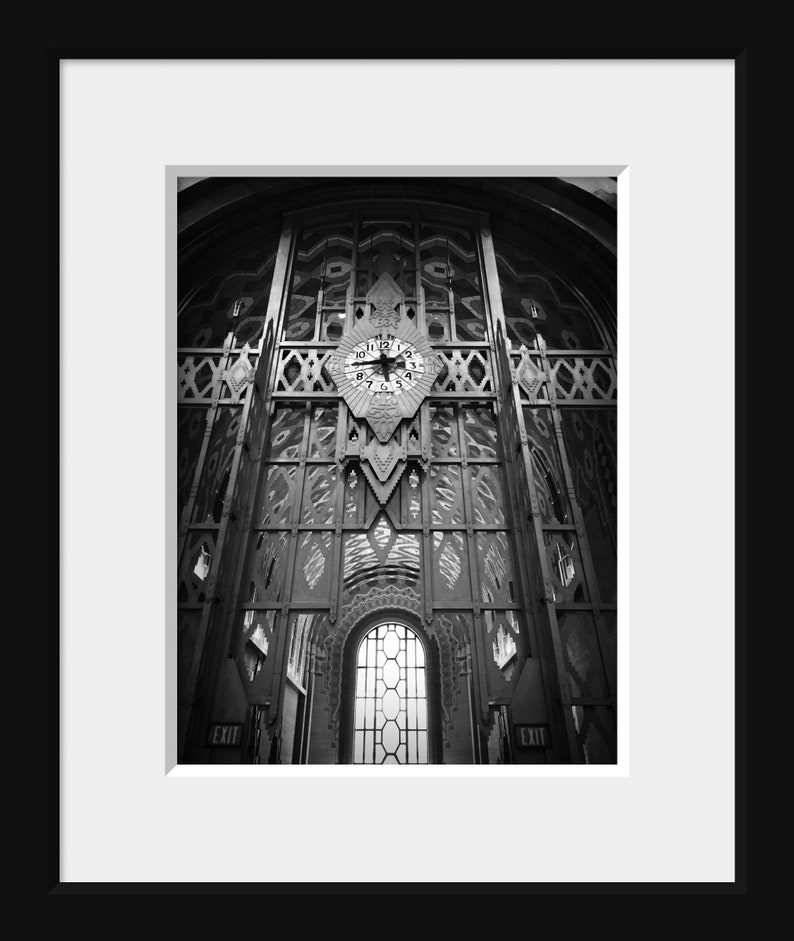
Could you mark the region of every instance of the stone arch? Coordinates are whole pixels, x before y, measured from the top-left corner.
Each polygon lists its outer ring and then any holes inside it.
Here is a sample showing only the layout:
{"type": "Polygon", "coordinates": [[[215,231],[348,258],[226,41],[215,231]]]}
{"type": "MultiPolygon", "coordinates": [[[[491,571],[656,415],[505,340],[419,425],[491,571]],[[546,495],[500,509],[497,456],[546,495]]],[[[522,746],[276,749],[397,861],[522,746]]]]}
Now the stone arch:
{"type": "Polygon", "coordinates": [[[362,637],[378,622],[389,618],[406,623],[425,643],[428,669],[433,671],[432,700],[429,695],[429,707],[433,710],[437,733],[431,747],[431,762],[441,762],[444,744],[448,741],[458,690],[458,652],[467,639],[458,637],[447,617],[433,617],[429,623],[422,617],[422,603],[420,595],[412,588],[376,587],[356,596],[352,602],[344,607],[337,624],[322,641],[325,664],[323,687],[328,697],[329,719],[341,763],[349,760],[349,744],[346,737],[351,718],[347,712],[349,696],[347,669],[362,637]]]}

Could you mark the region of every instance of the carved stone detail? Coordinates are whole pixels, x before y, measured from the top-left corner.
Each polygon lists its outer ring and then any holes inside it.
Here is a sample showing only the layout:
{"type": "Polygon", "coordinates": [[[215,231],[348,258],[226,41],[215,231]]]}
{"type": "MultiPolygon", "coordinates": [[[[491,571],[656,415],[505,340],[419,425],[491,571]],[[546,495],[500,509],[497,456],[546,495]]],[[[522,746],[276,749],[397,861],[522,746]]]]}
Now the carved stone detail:
{"type": "MultiPolygon", "coordinates": [[[[418,621],[422,619],[422,606],[420,594],[410,588],[376,587],[363,594],[356,595],[353,600],[343,606],[337,623],[323,640],[326,669],[323,686],[328,695],[329,711],[329,724],[333,731],[334,744],[338,744],[342,685],[342,674],[346,643],[351,632],[366,616],[379,612],[402,611],[411,615],[418,621]]],[[[466,638],[458,638],[453,625],[447,617],[442,616],[425,623],[425,631],[436,643],[439,650],[443,740],[447,741],[451,714],[454,709],[458,687],[458,672],[456,668],[456,661],[460,647],[466,642],[466,638]]]]}
{"type": "Polygon", "coordinates": [[[202,356],[198,355],[183,355],[179,357],[178,374],[179,379],[178,386],[179,401],[210,401],[219,389],[219,378],[222,378],[220,367],[220,356],[216,354],[202,356]]]}
{"type": "MultiPolygon", "coordinates": [[[[367,300],[373,307],[373,313],[384,315],[394,313],[394,309],[403,300],[403,294],[398,284],[390,274],[384,272],[379,278],[367,295],[367,300]]],[[[393,323],[398,322],[399,316],[398,313],[393,323]]],[[[376,324],[381,327],[388,324],[376,324]]],[[[374,322],[372,315],[370,319],[374,322]]]]}
{"type": "Polygon", "coordinates": [[[380,442],[388,442],[397,426],[403,418],[398,404],[394,396],[384,393],[376,393],[373,397],[366,414],[366,418],[380,442]]]}
{"type": "Polygon", "coordinates": [[[514,372],[515,378],[531,399],[536,398],[542,386],[546,379],[544,371],[534,364],[527,348],[523,344],[520,349],[521,356],[515,368],[514,372]]]}
{"type": "Polygon", "coordinates": [[[385,443],[374,439],[363,449],[362,456],[369,462],[378,478],[382,482],[388,480],[398,461],[406,458],[405,448],[399,445],[392,439],[385,443]]]}
{"type": "Polygon", "coordinates": [[[336,391],[340,367],[331,351],[310,349],[307,350],[284,348],[280,351],[276,374],[275,392],[309,392],[318,391],[332,393],[336,391]]]}
{"type": "Polygon", "coordinates": [[[239,402],[243,390],[254,381],[255,370],[249,359],[250,347],[247,342],[242,348],[238,359],[227,369],[223,373],[222,377],[229,387],[233,404],[239,402]]]}
{"type": "Polygon", "coordinates": [[[492,392],[493,388],[490,357],[486,350],[456,350],[444,350],[435,354],[433,366],[435,381],[435,391],[444,392],[492,392]]]}
{"type": "Polygon", "coordinates": [[[407,465],[407,461],[398,461],[394,467],[390,475],[385,481],[381,482],[375,475],[372,468],[366,463],[361,463],[361,470],[376,497],[381,505],[385,505],[391,496],[407,465]]]}

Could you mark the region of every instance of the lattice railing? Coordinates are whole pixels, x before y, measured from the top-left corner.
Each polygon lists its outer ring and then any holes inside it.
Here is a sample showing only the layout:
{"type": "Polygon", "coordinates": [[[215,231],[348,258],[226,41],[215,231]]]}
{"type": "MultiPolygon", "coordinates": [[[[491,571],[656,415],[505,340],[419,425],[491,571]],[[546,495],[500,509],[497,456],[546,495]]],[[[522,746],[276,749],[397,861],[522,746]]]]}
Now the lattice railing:
{"type": "MultiPolygon", "coordinates": [[[[281,348],[276,368],[274,394],[335,394],[337,389],[329,369],[329,358],[336,353],[333,348],[304,348],[281,348]]],[[[494,387],[490,354],[486,349],[435,349],[438,360],[438,374],[430,394],[493,394],[494,387]]]]}
{"type": "Polygon", "coordinates": [[[336,386],[328,369],[328,359],[334,353],[334,349],[284,349],[280,351],[276,371],[275,393],[310,393],[314,392],[327,393],[336,393],[336,386]]]}
{"type": "Polygon", "coordinates": [[[180,401],[207,401],[211,400],[222,371],[222,364],[225,354],[221,353],[203,355],[197,354],[182,354],[178,356],[178,397],[180,401]]]}
{"type": "Polygon", "coordinates": [[[522,390],[522,397],[532,400],[547,401],[553,396],[558,402],[613,401],[617,400],[617,379],[614,359],[610,356],[549,354],[544,358],[539,352],[526,349],[510,354],[512,372],[522,390]]]}
{"type": "Polygon", "coordinates": [[[215,351],[204,353],[197,351],[177,351],[178,402],[182,404],[211,404],[216,394],[218,404],[239,404],[245,401],[249,387],[253,383],[258,357],[246,343],[243,347],[226,351],[215,351]]]}
{"type": "Polygon", "coordinates": [[[462,393],[466,392],[477,393],[494,392],[491,365],[488,352],[483,349],[474,350],[466,349],[435,350],[440,362],[440,369],[431,393],[462,393]]]}
{"type": "Polygon", "coordinates": [[[550,359],[549,366],[554,392],[557,399],[570,400],[582,400],[587,399],[604,400],[617,399],[617,378],[613,360],[605,358],[581,357],[550,359]]]}

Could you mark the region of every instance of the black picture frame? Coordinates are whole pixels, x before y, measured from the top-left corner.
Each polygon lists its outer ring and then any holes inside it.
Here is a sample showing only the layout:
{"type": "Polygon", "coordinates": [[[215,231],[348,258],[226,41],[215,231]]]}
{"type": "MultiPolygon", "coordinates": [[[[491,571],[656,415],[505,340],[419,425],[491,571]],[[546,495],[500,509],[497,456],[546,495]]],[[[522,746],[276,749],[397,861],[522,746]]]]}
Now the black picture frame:
{"type": "Polygon", "coordinates": [[[221,895],[512,894],[516,895],[605,894],[748,894],[747,820],[747,695],[748,691],[747,552],[747,423],[748,369],[747,354],[749,258],[748,253],[748,47],[747,43],[683,47],[673,44],[657,47],[617,45],[522,47],[499,45],[464,45],[428,48],[417,46],[373,49],[365,45],[293,47],[282,45],[267,48],[182,46],[156,48],[145,45],[127,48],[112,44],[87,46],[69,43],[48,45],[46,52],[48,115],[46,142],[48,312],[48,364],[46,390],[49,453],[47,486],[49,510],[47,673],[47,895],[221,895]],[[735,263],[736,319],[736,556],[735,587],[736,613],[736,733],[735,824],[736,880],[732,883],[419,883],[296,883],[70,883],[61,880],[60,779],[60,636],[59,469],[60,341],[60,178],[60,63],[72,59],[127,59],[312,58],[321,57],[344,59],[387,58],[432,59],[466,58],[511,59],[726,59],[735,65],[735,194],[736,250],[735,263]]]}

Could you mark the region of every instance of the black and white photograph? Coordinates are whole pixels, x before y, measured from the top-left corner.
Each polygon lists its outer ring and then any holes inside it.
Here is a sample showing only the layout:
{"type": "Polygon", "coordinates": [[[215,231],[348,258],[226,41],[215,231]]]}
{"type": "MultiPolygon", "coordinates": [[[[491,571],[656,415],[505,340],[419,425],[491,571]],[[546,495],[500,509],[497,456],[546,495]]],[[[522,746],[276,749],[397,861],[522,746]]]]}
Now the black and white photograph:
{"type": "Polygon", "coordinates": [[[175,176],[176,362],[175,512],[177,764],[195,765],[616,765],[622,748],[617,734],[618,648],[617,208],[620,190],[616,176],[279,176],[212,171],[175,176]]]}

